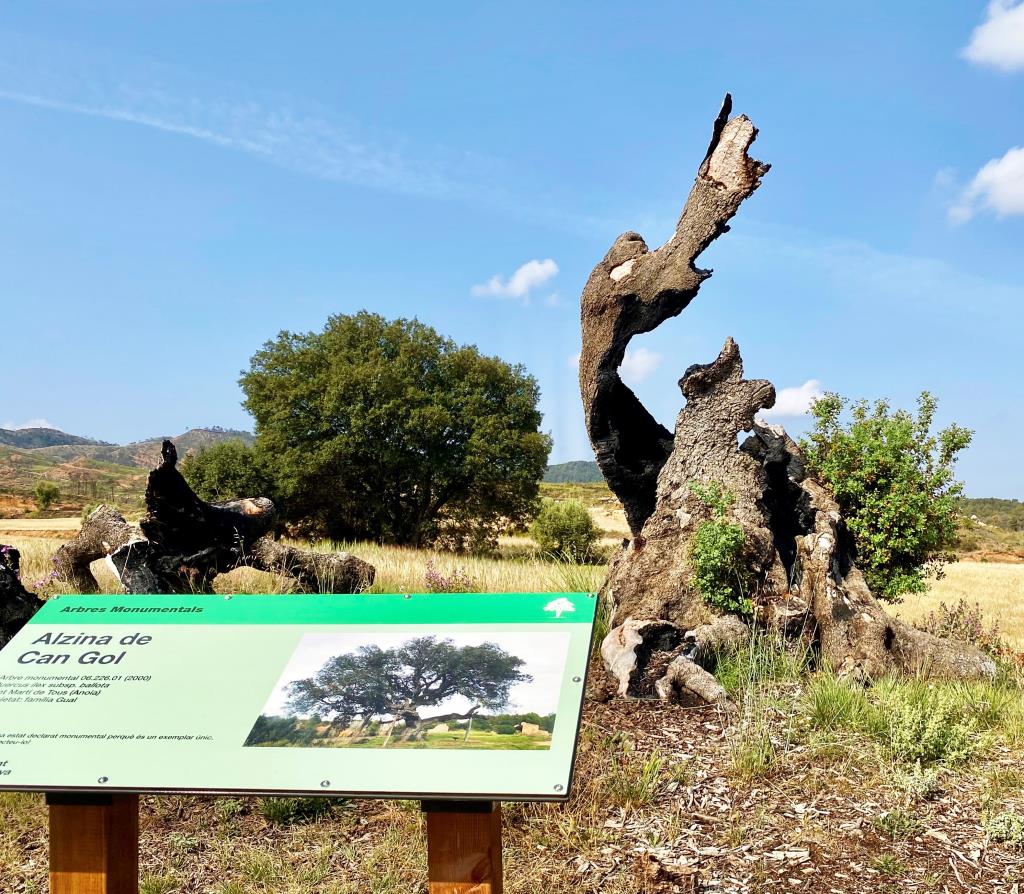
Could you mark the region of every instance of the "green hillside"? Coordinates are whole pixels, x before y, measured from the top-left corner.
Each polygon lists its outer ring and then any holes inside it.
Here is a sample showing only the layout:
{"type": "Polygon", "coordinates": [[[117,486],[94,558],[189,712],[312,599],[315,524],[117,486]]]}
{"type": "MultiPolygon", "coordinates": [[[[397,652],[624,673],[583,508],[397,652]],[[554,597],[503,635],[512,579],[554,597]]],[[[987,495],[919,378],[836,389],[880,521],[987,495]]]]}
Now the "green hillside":
{"type": "Polygon", "coordinates": [[[592,461],[572,461],[548,466],[543,481],[547,483],[598,483],[604,480],[596,462],[592,461]]]}
{"type": "Polygon", "coordinates": [[[55,429],[38,427],[12,430],[0,428],[0,444],[23,449],[32,449],[66,445],[113,446],[97,440],[69,434],[55,429]]]}
{"type": "MultiPolygon", "coordinates": [[[[85,506],[103,501],[129,513],[141,511],[148,472],[160,462],[160,450],[163,436],[121,446],[79,437],[51,429],[26,429],[14,431],[0,429],[0,516],[19,517],[32,507],[34,490],[40,481],[52,481],[61,491],[55,510],[59,514],[75,513],[85,506]]],[[[175,444],[181,457],[210,445],[227,440],[240,440],[252,444],[253,434],[246,432],[212,427],[191,430],[171,439],[175,444]]]]}

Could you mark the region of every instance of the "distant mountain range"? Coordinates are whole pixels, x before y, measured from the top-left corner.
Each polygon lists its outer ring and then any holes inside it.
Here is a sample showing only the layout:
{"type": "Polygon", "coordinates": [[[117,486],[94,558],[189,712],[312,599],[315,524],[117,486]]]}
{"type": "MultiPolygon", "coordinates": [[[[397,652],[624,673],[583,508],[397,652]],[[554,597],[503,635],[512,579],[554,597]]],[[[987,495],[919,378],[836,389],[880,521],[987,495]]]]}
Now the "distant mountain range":
{"type": "MultiPolygon", "coordinates": [[[[48,428],[28,428],[15,430],[0,429],[0,517],[16,517],[31,507],[31,495],[40,480],[54,481],[61,490],[60,510],[103,500],[127,509],[140,508],[148,472],[159,464],[163,436],[121,445],[107,443],[48,428]]],[[[193,429],[171,438],[182,457],[217,442],[240,440],[250,445],[255,437],[249,432],[212,427],[193,429]]]]}
{"type": "Polygon", "coordinates": [[[71,445],[110,446],[114,445],[99,441],[70,434],[51,428],[28,428],[12,430],[0,428],[0,444],[25,449],[33,449],[45,447],[71,445]]]}
{"type": "Polygon", "coordinates": [[[604,479],[595,461],[572,461],[548,466],[543,481],[549,483],[602,483],[604,479]]]}
{"type": "Polygon", "coordinates": [[[211,444],[229,440],[241,440],[248,444],[254,443],[254,436],[249,432],[212,427],[192,429],[178,436],[162,436],[122,445],[99,441],[47,428],[31,428],[14,430],[0,429],[0,444],[30,452],[37,458],[48,458],[60,464],[86,460],[129,467],[149,469],[159,463],[161,443],[167,437],[174,442],[181,457],[211,444]]]}

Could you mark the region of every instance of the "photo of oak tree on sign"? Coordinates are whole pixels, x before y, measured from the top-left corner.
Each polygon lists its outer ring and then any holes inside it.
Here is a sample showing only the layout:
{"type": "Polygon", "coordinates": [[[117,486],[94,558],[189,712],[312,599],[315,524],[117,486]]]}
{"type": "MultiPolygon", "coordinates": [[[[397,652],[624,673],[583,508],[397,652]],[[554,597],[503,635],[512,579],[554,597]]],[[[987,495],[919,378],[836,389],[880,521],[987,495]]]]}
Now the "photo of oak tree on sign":
{"type": "Polygon", "coordinates": [[[365,634],[350,636],[311,634],[304,637],[244,744],[251,747],[450,748],[529,750],[550,748],[567,642],[564,634],[534,634],[532,641],[521,635],[490,635],[486,640],[466,634],[443,637],[432,635],[403,639],[365,634]]]}

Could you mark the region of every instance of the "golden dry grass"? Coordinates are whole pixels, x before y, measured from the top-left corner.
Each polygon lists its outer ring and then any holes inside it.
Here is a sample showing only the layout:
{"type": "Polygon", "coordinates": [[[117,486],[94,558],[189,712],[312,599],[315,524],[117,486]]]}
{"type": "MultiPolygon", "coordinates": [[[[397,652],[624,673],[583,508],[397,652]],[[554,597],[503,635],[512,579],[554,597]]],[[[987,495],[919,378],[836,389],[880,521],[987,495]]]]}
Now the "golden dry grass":
{"type": "MultiPolygon", "coordinates": [[[[313,545],[316,549],[349,551],[374,565],[377,571],[373,592],[421,592],[427,589],[425,574],[429,562],[444,576],[449,577],[458,571],[472,582],[471,590],[483,592],[528,592],[595,591],[604,577],[605,567],[600,565],[578,565],[554,562],[529,548],[530,541],[515,542],[513,557],[458,556],[424,550],[367,543],[349,544],[321,543],[313,545]]],[[[57,538],[5,536],[3,540],[21,551],[23,578],[28,588],[50,594],[62,591],[59,584],[41,584],[51,572],[51,556],[63,541],[57,538]]],[[[242,568],[217,579],[216,587],[219,592],[282,592],[288,589],[287,581],[254,569],[242,568]]],[[[104,592],[119,592],[116,580],[104,561],[93,562],[92,570],[104,592]]]]}
{"type": "Polygon", "coordinates": [[[1024,564],[1016,564],[962,561],[947,566],[944,577],[931,583],[928,593],[907,598],[904,602],[894,607],[894,613],[908,621],[913,621],[924,616],[941,602],[951,605],[962,599],[981,606],[984,617],[990,621],[998,621],[1000,629],[1007,640],[1019,648],[1024,648],[1024,564]]]}
{"type": "MultiPolygon", "coordinates": [[[[604,566],[558,564],[536,553],[531,540],[523,537],[502,539],[503,557],[456,556],[446,553],[367,543],[349,544],[315,543],[317,549],[347,549],[378,568],[374,592],[412,592],[426,590],[425,573],[429,562],[446,577],[458,571],[472,580],[475,590],[485,592],[590,591],[598,589],[605,572],[604,566]]],[[[1006,640],[1024,649],[1024,564],[1012,564],[960,561],[947,567],[945,577],[932,583],[928,593],[911,597],[893,608],[894,613],[910,622],[925,615],[943,601],[951,605],[962,599],[981,605],[985,618],[998,621],[1006,640]]],[[[51,572],[50,557],[63,541],[58,538],[4,536],[4,540],[23,552],[23,578],[29,588],[51,593],[60,591],[57,585],[35,586],[51,572]]],[[[286,592],[287,582],[257,570],[242,568],[217,580],[217,589],[222,592],[286,592]]],[[[105,592],[117,592],[116,580],[103,562],[96,562],[92,569],[105,592]]]]}

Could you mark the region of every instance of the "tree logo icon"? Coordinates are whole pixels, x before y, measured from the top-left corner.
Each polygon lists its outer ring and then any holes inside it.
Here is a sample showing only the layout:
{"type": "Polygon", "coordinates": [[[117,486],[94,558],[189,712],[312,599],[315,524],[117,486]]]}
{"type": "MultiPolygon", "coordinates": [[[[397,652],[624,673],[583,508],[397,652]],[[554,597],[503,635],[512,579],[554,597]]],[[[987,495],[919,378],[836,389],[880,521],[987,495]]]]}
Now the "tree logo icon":
{"type": "Polygon", "coordinates": [[[560,618],[564,612],[574,612],[576,609],[572,601],[564,597],[561,597],[547,604],[544,608],[544,612],[554,612],[557,619],[560,618]]]}

